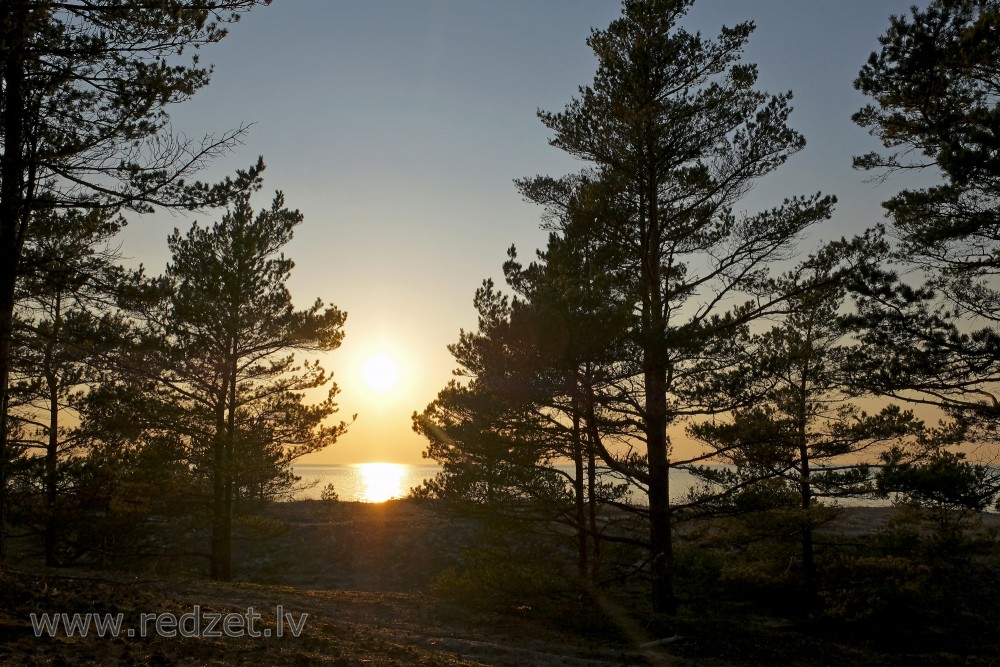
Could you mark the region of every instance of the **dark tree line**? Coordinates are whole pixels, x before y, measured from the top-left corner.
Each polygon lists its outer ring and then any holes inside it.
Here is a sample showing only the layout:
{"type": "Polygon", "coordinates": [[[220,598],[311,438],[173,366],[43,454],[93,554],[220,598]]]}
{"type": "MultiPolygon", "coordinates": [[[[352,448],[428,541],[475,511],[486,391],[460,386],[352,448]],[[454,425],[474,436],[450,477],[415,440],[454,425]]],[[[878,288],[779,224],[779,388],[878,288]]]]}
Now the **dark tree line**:
{"type": "Polygon", "coordinates": [[[615,536],[609,518],[630,511],[644,520],[654,609],[674,613],[673,527],[684,518],[781,507],[797,510],[805,595],[815,596],[814,509],[817,499],[898,495],[953,508],[984,509],[1000,492],[996,468],[963,459],[970,445],[995,458],[996,179],[1000,7],[995,2],[939,0],[907,17],[896,17],[856,84],[876,102],[854,116],[893,153],[858,157],[856,167],[887,170],[937,167],[946,179],[942,186],[902,192],[885,203],[893,234],[876,227],[858,238],[830,242],[789,270],[803,232],[831,217],[835,199],[820,194],[789,198],[760,213],[742,213],[740,202],[756,180],[778,169],[805,144],[788,124],[791,93],[771,95],[756,89],[757,69],[740,58],[754,25],[725,26],[714,40],[688,32],[680,25],[691,0],[626,0],[620,18],[587,39],[599,62],[595,76],[561,112],[538,114],[552,133],[551,144],[584,161],[585,170],[565,177],[538,176],[516,182],[524,198],[542,206],[550,242],[527,267],[513,252],[503,271],[513,296],[504,295],[488,280],[475,296],[480,324],[450,348],[467,382],[453,381],[414,423],[430,442],[426,455],[445,466],[426,493],[509,510],[538,494],[533,485],[561,485],[562,510],[577,533],[582,574],[589,554],[598,558],[600,539],[615,536]],[[639,504],[588,490],[611,475],[646,495],[639,504]],[[688,499],[670,493],[670,470],[685,470],[703,481],[688,499]],[[940,407],[942,422],[928,425],[899,403],[940,407]],[[679,457],[671,441],[683,425],[699,454],[679,457]],[[574,472],[563,482],[555,463],[569,460],[574,472]],[[901,278],[915,264],[925,279],[901,278]]]}

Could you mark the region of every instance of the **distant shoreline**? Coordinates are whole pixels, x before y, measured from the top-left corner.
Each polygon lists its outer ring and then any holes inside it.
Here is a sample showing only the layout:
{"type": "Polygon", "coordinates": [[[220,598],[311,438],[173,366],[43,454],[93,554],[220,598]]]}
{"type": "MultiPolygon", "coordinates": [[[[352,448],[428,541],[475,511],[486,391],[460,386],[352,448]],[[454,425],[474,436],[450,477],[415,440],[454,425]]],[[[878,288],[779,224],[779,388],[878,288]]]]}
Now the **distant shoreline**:
{"type": "MultiPolygon", "coordinates": [[[[292,473],[301,478],[301,483],[310,485],[294,493],[293,500],[319,500],[324,489],[331,485],[340,501],[357,502],[382,502],[386,500],[404,498],[408,495],[411,489],[421,485],[425,480],[433,478],[442,468],[441,464],[424,462],[416,464],[385,462],[368,462],[364,463],[295,464],[291,465],[292,473]]],[[[697,482],[696,478],[686,471],[673,469],[671,473],[671,486],[673,501],[680,503],[697,482]]],[[[838,500],[837,507],[868,507],[877,508],[892,507],[892,501],[866,498],[844,498],[838,500]]],[[[630,494],[631,501],[638,505],[645,505],[645,494],[637,486],[630,494]]],[[[572,464],[558,464],[557,467],[572,470],[572,464]]]]}

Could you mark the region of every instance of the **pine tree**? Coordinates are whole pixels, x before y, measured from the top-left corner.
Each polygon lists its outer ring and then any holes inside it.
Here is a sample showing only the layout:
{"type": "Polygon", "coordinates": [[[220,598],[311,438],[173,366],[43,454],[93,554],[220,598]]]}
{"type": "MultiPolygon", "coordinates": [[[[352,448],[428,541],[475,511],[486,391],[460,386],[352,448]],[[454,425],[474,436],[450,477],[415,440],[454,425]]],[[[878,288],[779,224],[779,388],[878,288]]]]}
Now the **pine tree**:
{"type": "Polygon", "coordinates": [[[586,425],[593,410],[593,388],[599,380],[602,360],[598,355],[601,323],[607,321],[604,303],[591,294],[590,300],[580,296],[594,280],[576,272],[576,261],[562,256],[574,253],[554,239],[542,262],[523,267],[513,257],[504,267],[508,282],[518,294],[513,300],[498,291],[489,280],[476,293],[475,303],[480,317],[477,331],[462,332],[458,343],[449,347],[466,382],[453,381],[421,415],[415,415],[415,427],[430,443],[425,455],[442,463],[445,470],[424,489],[435,496],[482,504],[501,514],[540,518],[544,525],[555,519],[570,526],[576,533],[579,577],[598,577],[603,529],[597,513],[600,504],[620,497],[624,491],[605,478],[606,467],[599,467],[595,444],[586,425]],[[553,465],[558,460],[572,461],[572,472],[553,465]]]}
{"type": "Polygon", "coordinates": [[[776,282],[776,290],[789,295],[781,322],[765,332],[740,336],[735,347],[738,358],[730,372],[708,376],[701,389],[723,394],[713,400],[742,405],[724,418],[692,424],[687,432],[708,445],[713,461],[729,464],[729,468],[702,466],[691,469],[720,493],[707,499],[727,511],[746,512],[798,506],[802,572],[807,608],[816,604],[816,570],[814,562],[813,527],[817,522],[816,499],[872,496],[875,491],[873,476],[882,454],[895,447],[924,440],[924,426],[912,413],[890,404],[871,415],[857,405],[858,392],[851,376],[851,356],[857,351],[839,317],[846,298],[847,279],[878,245],[870,233],[851,242],[830,243],[776,282]]]}
{"type": "MultiPolygon", "coordinates": [[[[916,403],[937,406],[964,425],[966,441],[987,444],[996,458],[995,436],[1000,410],[1000,295],[994,278],[1000,265],[1000,152],[1000,97],[1000,4],[994,0],[934,0],[924,9],[913,7],[909,16],[895,16],[854,84],[874,101],[855,114],[854,120],[882,142],[887,152],[873,152],[855,159],[855,167],[877,171],[883,180],[896,172],[935,171],[941,181],[928,187],[904,189],[883,204],[899,243],[894,266],[867,272],[857,287],[858,311],[855,324],[868,349],[857,359],[859,379],[876,391],[916,403]],[[901,273],[924,279],[921,285],[901,279],[901,273]]],[[[984,480],[987,488],[1000,489],[1000,474],[984,480]]]]}
{"type": "MultiPolygon", "coordinates": [[[[654,608],[672,613],[676,606],[672,581],[671,503],[668,473],[671,466],[668,428],[691,411],[675,397],[687,369],[708,340],[768,311],[773,302],[763,294],[724,317],[730,299],[761,290],[767,263],[787,257],[800,231],[829,215],[833,199],[820,196],[790,199],[769,211],[739,217],[732,209],[755,180],[773,171],[805,144],[801,136],[787,127],[790,94],[770,96],[755,89],[757,68],[740,62],[740,54],[754,27],[748,23],[723,29],[713,42],[676,25],[692,4],[690,0],[627,0],[621,17],[604,30],[594,30],[587,41],[600,62],[594,80],[561,113],[540,113],[541,121],[555,133],[550,143],[593,166],[583,177],[602,185],[600,213],[594,232],[597,243],[612,249],[624,281],[616,291],[629,301],[630,316],[619,324],[621,339],[635,350],[639,366],[633,380],[631,402],[638,407],[649,492],[649,520],[654,608]]],[[[524,195],[554,213],[566,207],[567,182],[540,177],[519,183],[524,195]]]]}
{"type": "Polygon", "coordinates": [[[296,311],[286,285],[293,263],[280,252],[302,220],[300,212],[285,208],[282,193],[277,193],[270,207],[254,214],[250,202],[252,192],[260,188],[260,176],[243,175],[240,191],[221,221],[208,228],[195,224],[185,235],[176,230],[168,242],[172,256],[164,278],[168,295],[149,322],[148,341],[152,354],[144,361],[157,369],[157,400],[166,415],[181,414],[176,433],[189,441],[192,467],[211,479],[212,515],[211,575],[225,581],[231,577],[232,516],[236,499],[266,493],[269,484],[284,475],[289,463],[297,457],[331,445],[346,431],[347,423],[325,424],[336,411],[334,399],[339,390],[317,360],[297,362],[293,353],[330,351],[340,346],[346,314],[317,300],[311,307],[296,311]],[[303,391],[329,386],[327,399],[315,405],[306,404],[303,391]]]}

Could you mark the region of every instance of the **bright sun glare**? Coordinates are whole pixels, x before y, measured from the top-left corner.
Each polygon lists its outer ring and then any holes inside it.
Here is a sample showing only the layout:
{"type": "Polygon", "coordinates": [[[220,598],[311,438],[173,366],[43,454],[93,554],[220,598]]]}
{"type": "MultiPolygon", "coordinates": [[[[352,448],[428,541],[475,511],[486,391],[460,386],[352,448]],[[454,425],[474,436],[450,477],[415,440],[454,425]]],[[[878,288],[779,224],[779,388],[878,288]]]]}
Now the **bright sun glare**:
{"type": "Polygon", "coordinates": [[[384,463],[366,463],[359,465],[363,487],[360,499],[365,502],[383,502],[392,498],[401,497],[404,493],[402,481],[406,467],[400,464],[384,463]]]}
{"type": "Polygon", "coordinates": [[[393,387],[399,379],[399,371],[396,362],[388,355],[384,353],[380,353],[368,360],[364,368],[364,377],[369,386],[380,393],[384,392],[393,387]]]}

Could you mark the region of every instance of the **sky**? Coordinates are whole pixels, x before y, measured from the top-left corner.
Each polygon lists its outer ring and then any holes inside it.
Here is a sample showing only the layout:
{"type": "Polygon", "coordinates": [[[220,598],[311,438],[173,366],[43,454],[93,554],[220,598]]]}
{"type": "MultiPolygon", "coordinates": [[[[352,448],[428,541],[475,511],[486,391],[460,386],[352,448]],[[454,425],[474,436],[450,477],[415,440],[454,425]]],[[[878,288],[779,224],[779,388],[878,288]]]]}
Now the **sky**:
{"type": "MultiPolygon", "coordinates": [[[[174,129],[194,138],[252,123],[240,146],[213,161],[198,177],[215,181],[264,157],[267,167],[256,208],[268,206],[275,190],[284,191],[287,206],[302,211],[305,220],[284,252],[296,263],[289,286],[297,305],[305,307],[318,297],[348,312],[343,346],[321,357],[341,388],[339,418],[358,417],[346,435],[329,449],[302,459],[301,463],[420,462],[425,442],[411,430],[411,413],[422,410],[451,378],[456,365],[447,350],[462,328],[475,329],[474,290],[489,276],[502,284],[501,266],[512,243],[526,259],[546,243],[538,208],[521,200],[512,180],[542,173],[559,177],[585,166],[548,145],[550,134],[537,118],[536,110],[561,111],[581,86],[591,83],[597,61],[584,42],[592,27],[603,28],[621,12],[619,2],[607,0],[276,0],[244,16],[221,43],[204,49],[200,59],[215,66],[212,84],[172,111],[174,129]],[[380,394],[364,380],[365,363],[378,354],[390,355],[399,367],[399,382],[380,394]]],[[[883,219],[880,204],[901,186],[899,182],[876,184],[851,167],[851,157],[879,147],[850,117],[866,100],[851,85],[893,15],[907,12],[912,0],[698,0],[682,26],[710,37],[722,26],[753,19],[757,27],[744,56],[760,68],[759,88],[773,92],[794,91],[791,125],[806,137],[807,147],[752,191],[737,211],[770,208],[786,197],[823,191],[840,199],[833,218],[815,229],[803,246],[803,252],[820,241],[858,233],[883,219]]],[[[173,228],[215,221],[222,213],[133,217],[122,237],[123,254],[158,274],[169,259],[165,240],[173,228]]]]}

